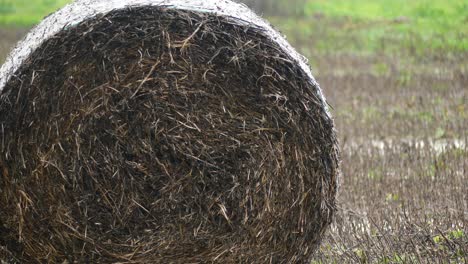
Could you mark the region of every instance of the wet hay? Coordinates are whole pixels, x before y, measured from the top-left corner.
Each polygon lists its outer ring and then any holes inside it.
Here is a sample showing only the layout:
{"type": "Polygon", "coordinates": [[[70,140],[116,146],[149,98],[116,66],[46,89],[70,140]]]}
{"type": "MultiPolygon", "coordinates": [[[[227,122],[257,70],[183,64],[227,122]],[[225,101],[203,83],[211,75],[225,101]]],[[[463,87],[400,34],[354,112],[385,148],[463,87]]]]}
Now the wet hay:
{"type": "Polygon", "coordinates": [[[115,11],[86,20],[71,28],[63,30],[42,44],[20,67],[1,92],[0,113],[1,148],[0,165],[0,256],[18,262],[109,262],[196,263],[200,262],[263,263],[303,262],[309,259],[320,242],[335,210],[338,168],[337,145],[332,121],[328,116],[314,84],[292,58],[258,28],[233,23],[231,19],[206,13],[151,7],[139,7],[115,11]]]}

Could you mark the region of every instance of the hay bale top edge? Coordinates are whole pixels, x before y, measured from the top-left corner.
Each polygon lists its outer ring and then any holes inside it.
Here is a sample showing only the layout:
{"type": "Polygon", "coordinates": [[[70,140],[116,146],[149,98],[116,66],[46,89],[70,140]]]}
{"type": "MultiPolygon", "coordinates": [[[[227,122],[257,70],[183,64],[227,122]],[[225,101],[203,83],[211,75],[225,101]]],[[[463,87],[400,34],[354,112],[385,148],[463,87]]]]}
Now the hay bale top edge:
{"type": "Polygon", "coordinates": [[[87,19],[90,19],[98,15],[109,13],[113,11],[131,7],[139,7],[146,6],[171,8],[181,10],[209,13],[225,17],[240,25],[251,25],[261,29],[265,32],[265,35],[278,44],[285,53],[290,55],[294,59],[309,78],[321,100],[328,118],[332,118],[324,96],[319,85],[313,76],[310,68],[307,59],[296,51],[279,32],[272,28],[270,24],[256,14],[243,4],[233,2],[229,0],[115,0],[77,0],[48,16],[39,24],[21,41],[17,45],[9,55],[4,63],[0,68],[0,94],[10,79],[30,55],[46,41],[64,29],[72,27],[87,19]]]}

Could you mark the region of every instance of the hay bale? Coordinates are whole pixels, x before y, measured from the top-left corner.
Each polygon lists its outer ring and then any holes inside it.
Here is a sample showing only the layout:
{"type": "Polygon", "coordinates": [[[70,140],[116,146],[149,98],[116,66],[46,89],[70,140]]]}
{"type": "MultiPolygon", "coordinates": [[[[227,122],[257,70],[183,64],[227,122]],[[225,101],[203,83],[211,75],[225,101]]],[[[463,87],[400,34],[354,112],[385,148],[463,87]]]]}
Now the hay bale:
{"type": "Polygon", "coordinates": [[[277,33],[245,7],[228,1],[202,0],[180,1],[80,1],[72,4],[45,19],[15,50],[0,71],[0,127],[1,131],[0,182],[0,247],[5,257],[23,262],[172,262],[176,263],[219,262],[302,262],[308,259],[318,245],[334,213],[338,173],[338,152],[333,123],[320,90],[304,61],[277,33]]]}

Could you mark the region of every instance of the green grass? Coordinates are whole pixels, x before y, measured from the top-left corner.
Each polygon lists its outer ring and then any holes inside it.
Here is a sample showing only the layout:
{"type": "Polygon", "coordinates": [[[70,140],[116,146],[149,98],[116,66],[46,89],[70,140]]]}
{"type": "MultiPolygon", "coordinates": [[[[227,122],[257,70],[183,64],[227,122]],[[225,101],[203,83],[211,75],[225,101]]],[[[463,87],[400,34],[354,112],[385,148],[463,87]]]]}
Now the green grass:
{"type": "Polygon", "coordinates": [[[444,54],[449,53],[468,52],[468,0],[416,0],[412,1],[396,0],[309,0],[305,7],[305,17],[293,20],[278,16],[273,18],[274,24],[278,25],[286,35],[292,36],[293,41],[304,42],[311,39],[319,32],[322,38],[313,43],[315,49],[326,51],[353,53],[360,52],[374,53],[382,51],[389,54],[400,53],[402,48],[413,54],[426,55],[430,53],[444,54]]]}
{"type": "Polygon", "coordinates": [[[318,12],[334,17],[347,17],[352,18],[358,21],[371,21],[380,24],[387,22],[392,22],[399,21],[404,23],[395,23],[395,30],[401,32],[413,31],[425,36],[442,35],[455,36],[460,33],[464,34],[468,34],[468,27],[465,26],[468,21],[468,1],[464,0],[416,0],[412,1],[400,0],[328,0],[326,1],[309,1],[306,7],[306,14],[312,15],[318,12]]]}
{"type": "Polygon", "coordinates": [[[53,12],[67,3],[71,0],[0,0],[0,25],[15,26],[31,26],[37,23],[43,19],[43,17],[53,12]]]}

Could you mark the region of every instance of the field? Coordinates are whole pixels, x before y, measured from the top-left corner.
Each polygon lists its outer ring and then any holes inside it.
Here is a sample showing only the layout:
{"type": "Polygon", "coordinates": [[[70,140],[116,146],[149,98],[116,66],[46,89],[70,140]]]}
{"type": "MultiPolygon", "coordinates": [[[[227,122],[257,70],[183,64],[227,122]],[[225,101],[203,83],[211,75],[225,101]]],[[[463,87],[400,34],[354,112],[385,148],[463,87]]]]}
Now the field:
{"type": "MultiPolygon", "coordinates": [[[[342,149],[342,185],[339,197],[339,212],[332,227],[313,263],[468,263],[468,146],[468,48],[468,4],[466,0],[454,1],[352,0],[302,1],[301,12],[265,12],[265,16],[308,58],[314,74],[321,86],[333,110],[342,149]]],[[[28,28],[49,12],[65,2],[49,0],[35,1],[36,7],[30,1],[0,0],[0,63],[5,57],[7,52],[28,28]]]]}
{"type": "Polygon", "coordinates": [[[0,24],[4,25],[15,26],[30,26],[36,23],[51,12],[59,8],[70,1],[68,0],[36,0],[32,1],[26,0],[0,0],[0,24]]]}

